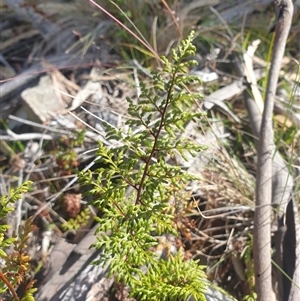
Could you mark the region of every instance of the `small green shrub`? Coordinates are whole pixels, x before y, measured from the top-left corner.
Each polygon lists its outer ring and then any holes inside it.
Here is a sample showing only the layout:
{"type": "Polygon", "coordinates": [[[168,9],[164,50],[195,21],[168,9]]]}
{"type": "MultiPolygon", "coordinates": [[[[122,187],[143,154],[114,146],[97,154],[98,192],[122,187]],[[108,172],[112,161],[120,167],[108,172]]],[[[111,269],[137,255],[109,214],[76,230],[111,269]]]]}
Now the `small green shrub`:
{"type": "Polygon", "coordinates": [[[10,226],[6,224],[2,224],[5,220],[10,212],[14,210],[12,204],[21,198],[22,193],[27,192],[31,183],[29,181],[24,183],[16,189],[11,191],[10,196],[2,196],[0,200],[0,219],[1,223],[0,228],[0,258],[4,261],[4,266],[0,272],[0,294],[10,291],[14,299],[12,300],[29,301],[34,301],[33,294],[36,290],[33,286],[34,282],[30,280],[30,257],[26,254],[27,242],[32,229],[31,225],[32,219],[30,218],[26,221],[24,227],[19,226],[18,233],[18,237],[15,233],[12,238],[6,238],[6,233],[10,226]],[[18,296],[14,289],[20,285],[25,285],[23,297],[18,296]],[[14,251],[10,252],[5,251],[11,247],[12,245],[14,251]]]}
{"type": "Polygon", "coordinates": [[[186,85],[199,80],[186,74],[188,67],[196,63],[187,59],[195,54],[195,48],[192,44],[193,33],[186,40],[182,41],[177,50],[172,50],[172,62],[162,56],[163,66],[162,72],[153,72],[153,88],[148,88],[141,83],[142,93],[137,104],[128,98],[129,107],[128,112],[132,118],[127,123],[129,129],[125,132],[108,124],[103,124],[106,128],[106,139],[118,141],[118,146],[111,149],[100,143],[98,153],[103,167],[94,172],[80,173],[81,183],[93,187],[86,193],[98,196],[92,203],[104,214],[96,220],[99,224],[97,234],[101,234],[94,245],[97,249],[104,248],[104,252],[95,264],[110,263],[110,276],[115,276],[117,281],[130,287],[130,294],[140,300],[187,300],[190,295],[197,300],[205,300],[204,293],[206,286],[205,274],[196,261],[185,261],[180,250],[176,255],[170,253],[167,260],[159,259],[153,248],[158,244],[156,236],[167,234],[177,235],[174,220],[177,208],[183,207],[181,196],[186,184],[196,177],[184,171],[177,163],[178,155],[185,159],[189,153],[193,156],[204,148],[181,136],[186,123],[203,118],[203,114],[192,109],[196,99],[200,97],[187,91],[186,85]],[[141,266],[147,271],[142,273],[141,266]]]}

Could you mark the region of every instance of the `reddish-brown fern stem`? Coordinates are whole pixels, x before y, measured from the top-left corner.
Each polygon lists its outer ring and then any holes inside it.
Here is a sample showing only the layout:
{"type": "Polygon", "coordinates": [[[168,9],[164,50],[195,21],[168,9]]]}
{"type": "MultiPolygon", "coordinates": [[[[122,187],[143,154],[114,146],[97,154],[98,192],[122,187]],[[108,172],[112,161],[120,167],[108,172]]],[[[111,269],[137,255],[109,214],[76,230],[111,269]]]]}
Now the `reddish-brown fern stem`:
{"type": "Polygon", "coordinates": [[[170,102],[172,88],[173,88],[175,80],[175,72],[174,72],[171,84],[167,93],[167,98],[165,106],[162,113],[161,114],[161,120],[156,134],[154,138],[154,143],[150,154],[146,161],[146,163],[142,177],[137,193],[136,201],[135,203],[136,205],[140,203],[141,203],[141,196],[143,188],[144,182],[145,182],[148,171],[152,158],[157,150],[156,146],[159,138],[159,136],[163,128],[164,124],[164,119],[167,112],[168,106],[170,102]]]}
{"type": "Polygon", "coordinates": [[[8,288],[15,299],[19,301],[20,300],[15,290],[9,281],[3,274],[4,273],[0,272],[0,278],[5,284],[8,288]]]}

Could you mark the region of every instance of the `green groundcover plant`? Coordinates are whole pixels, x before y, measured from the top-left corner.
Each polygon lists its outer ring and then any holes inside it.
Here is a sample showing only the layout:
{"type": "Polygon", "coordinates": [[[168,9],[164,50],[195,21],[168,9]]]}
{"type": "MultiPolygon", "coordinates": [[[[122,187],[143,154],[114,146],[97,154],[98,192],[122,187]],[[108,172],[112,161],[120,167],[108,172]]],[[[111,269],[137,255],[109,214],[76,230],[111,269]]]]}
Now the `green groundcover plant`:
{"type": "Polygon", "coordinates": [[[182,138],[186,123],[203,119],[203,114],[194,110],[195,102],[200,96],[189,92],[186,87],[199,79],[186,74],[189,67],[196,63],[188,59],[195,54],[195,48],[192,43],[193,33],[186,39],[182,41],[176,50],[172,50],[172,60],[162,57],[163,67],[161,72],[152,72],[153,86],[149,89],[142,83],[140,84],[142,92],[137,103],[127,98],[129,104],[128,113],[132,118],[127,121],[128,130],[118,129],[104,122],[106,130],[106,140],[117,141],[117,147],[109,148],[100,143],[98,153],[103,168],[80,174],[81,183],[89,186],[88,193],[98,197],[91,203],[102,211],[103,215],[97,219],[99,226],[97,231],[98,241],[92,246],[104,250],[95,264],[110,264],[110,276],[114,276],[117,282],[129,286],[130,295],[140,300],[187,300],[191,295],[196,300],[205,300],[204,292],[206,287],[205,273],[197,261],[184,260],[183,250],[168,254],[167,258],[160,259],[154,250],[158,243],[157,237],[166,234],[178,235],[174,221],[178,209],[183,208],[182,192],[189,181],[196,177],[186,172],[176,163],[179,156],[186,160],[188,154],[193,156],[203,148],[187,138],[182,138]]]}

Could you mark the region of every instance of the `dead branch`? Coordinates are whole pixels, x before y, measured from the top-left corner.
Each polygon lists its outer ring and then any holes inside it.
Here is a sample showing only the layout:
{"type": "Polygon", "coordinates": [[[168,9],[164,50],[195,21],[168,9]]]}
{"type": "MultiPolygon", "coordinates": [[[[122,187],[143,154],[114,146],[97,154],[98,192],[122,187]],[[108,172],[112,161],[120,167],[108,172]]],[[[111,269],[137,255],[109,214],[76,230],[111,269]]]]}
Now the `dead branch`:
{"type": "Polygon", "coordinates": [[[275,3],[280,12],[278,18],[275,30],[275,40],[271,64],[269,73],[269,77],[265,102],[259,137],[258,148],[257,176],[256,195],[256,203],[254,233],[254,255],[256,287],[258,297],[258,301],[275,301],[276,297],[272,289],[272,284],[271,247],[271,213],[272,191],[272,161],[275,150],[274,144],[272,120],[274,105],[274,100],[279,74],[281,67],[281,61],[283,57],[287,38],[289,33],[293,12],[293,3],[289,0],[284,0],[279,2],[275,0],[275,3]]]}

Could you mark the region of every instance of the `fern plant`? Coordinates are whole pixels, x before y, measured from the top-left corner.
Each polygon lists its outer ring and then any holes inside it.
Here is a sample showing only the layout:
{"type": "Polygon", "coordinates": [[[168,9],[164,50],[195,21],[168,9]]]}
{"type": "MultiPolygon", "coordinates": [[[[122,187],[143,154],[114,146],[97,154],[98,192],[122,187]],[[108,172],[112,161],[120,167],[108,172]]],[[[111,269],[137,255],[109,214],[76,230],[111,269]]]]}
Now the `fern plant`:
{"type": "MultiPolygon", "coordinates": [[[[19,226],[18,233],[18,237],[15,233],[12,238],[6,238],[6,233],[10,226],[6,224],[0,224],[0,258],[3,262],[3,267],[0,272],[0,295],[9,291],[13,297],[13,301],[34,301],[33,294],[36,290],[33,286],[34,282],[30,280],[29,271],[30,273],[30,258],[26,252],[27,244],[32,227],[31,226],[32,220],[30,217],[25,223],[24,227],[19,226]],[[15,288],[20,285],[24,285],[24,292],[20,298],[16,292],[15,288]],[[6,252],[11,247],[13,247],[12,252],[6,252]]],[[[16,189],[11,191],[10,196],[2,196],[0,200],[0,219],[1,223],[4,221],[9,213],[15,209],[12,204],[21,198],[22,193],[27,192],[31,183],[28,180],[16,189]]]]}
{"type": "Polygon", "coordinates": [[[95,234],[100,234],[94,247],[105,250],[95,264],[110,263],[110,275],[115,277],[118,282],[129,286],[131,295],[141,300],[187,300],[191,295],[196,300],[205,300],[206,279],[202,268],[194,261],[185,261],[182,250],[174,254],[168,254],[167,259],[160,259],[154,250],[158,243],[157,237],[163,234],[177,235],[175,219],[182,192],[186,184],[196,177],[184,171],[177,163],[179,155],[185,160],[188,153],[193,156],[204,148],[186,138],[182,138],[185,124],[193,120],[204,118],[203,114],[196,112],[192,108],[199,96],[188,92],[185,86],[199,79],[186,74],[186,69],[197,62],[187,60],[196,53],[192,43],[193,33],[184,41],[172,52],[172,61],[162,56],[163,66],[162,72],[153,72],[153,88],[148,88],[141,83],[142,93],[137,104],[127,98],[129,105],[128,112],[132,118],[127,122],[128,130],[118,129],[105,122],[106,139],[117,141],[119,146],[111,149],[100,143],[98,153],[103,167],[94,172],[80,173],[81,183],[93,188],[86,193],[97,196],[92,205],[99,207],[103,214],[97,221],[99,226],[95,234]]]}

